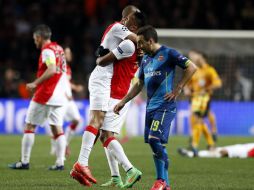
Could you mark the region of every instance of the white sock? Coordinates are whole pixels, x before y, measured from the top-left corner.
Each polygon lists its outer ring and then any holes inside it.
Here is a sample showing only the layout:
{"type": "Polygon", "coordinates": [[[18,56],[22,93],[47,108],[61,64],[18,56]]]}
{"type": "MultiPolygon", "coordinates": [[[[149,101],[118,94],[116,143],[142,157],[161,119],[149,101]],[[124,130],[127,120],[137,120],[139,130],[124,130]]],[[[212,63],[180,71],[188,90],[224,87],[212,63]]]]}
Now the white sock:
{"type": "Polygon", "coordinates": [[[86,131],[84,131],[82,139],[82,143],[80,152],[78,160],[79,163],[84,166],[88,166],[88,161],[92,148],[94,144],[95,138],[96,140],[96,135],[98,132],[98,130],[97,129],[90,126],[89,125],[86,129],[86,131]]]}
{"type": "Polygon", "coordinates": [[[112,151],[109,151],[105,146],[104,148],[108,162],[110,168],[111,174],[111,176],[120,176],[120,174],[117,160],[116,159],[111,152],[112,151]]]}
{"type": "Polygon", "coordinates": [[[67,144],[68,146],[71,140],[75,134],[75,131],[74,130],[70,128],[70,127],[69,125],[66,129],[65,134],[66,140],[67,142],[67,144]]]}
{"type": "Polygon", "coordinates": [[[110,153],[112,153],[115,157],[120,165],[122,166],[125,171],[127,171],[131,168],[134,166],[130,163],[130,162],[125,154],[125,153],[120,143],[115,139],[114,139],[112,140],[111,140],[107,146],[108,149],[110,153]]]}
{"type": "Polygon", "coordinates": [[[64,164],[65,157],[66,143],[66,139],[64,134],[62,134],[55,139],[56,145],[56,157],[57,157],[56,161],[56,165],[59,166],[63,166],[64,164]]]}
{"type": "Polygon", "coordinates": [[[32,147],[34,143],[35,135],[34,133],[24,133],[22,140],[21,157],[21,162],[25,164],[29,163],[30,162],[30,158],[32,147]]]}
{"type": "Polygon", "coordinates": [[[218,152],[220,151],[212,150],[210,151],[204,150],[200,151],[199,150],[198,155],[199,157],[210,158],[220,158],[221,156],[222,155],[218,152]]]}
{"type": "Polygon", "coordinates": [[[51,147],[50,154],[52,155],[56,155],[56,141],[52,136],[51,139],[51,147]]]}

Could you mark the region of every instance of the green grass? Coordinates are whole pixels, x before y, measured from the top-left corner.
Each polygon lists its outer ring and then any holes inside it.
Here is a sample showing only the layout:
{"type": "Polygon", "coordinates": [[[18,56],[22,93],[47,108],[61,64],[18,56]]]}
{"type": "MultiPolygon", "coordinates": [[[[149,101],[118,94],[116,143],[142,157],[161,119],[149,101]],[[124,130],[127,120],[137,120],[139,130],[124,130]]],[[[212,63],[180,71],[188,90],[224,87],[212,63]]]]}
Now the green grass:
{"type": "MultiPolygon", "coordinates": [[[[48,136],[36,136],[35,143],[32,154],[30,166],[30,170],[26,171],[21,171],[11,170],[7,168],[7,164],[17,161],[20,156],[21,136],[0,136],[0,190],[40,190],[44,189],[65,190],[80,190],[85,188],[69,177],[69,172],[79,153],[81,140],[80,136],[73,139],[71,146],[72,153],[70,158],[67,159],[64,171],[56,172],[48,171],[47,167],[54,163],[55,158],[49,155],[50,144],[48,136]]],[[[184,158],[179,156],[176,151],[178,147],[185,147],[187,144],[187,137],[172,137],[168,145],[168,149],[170,157],[170,177],[173,190],[254,190],[254,159],[202,159],[198,158],[192,159],[184,158]]],[[[142,180],[135,185],[132,189],[145,190],[149,190],[154,182],[155,174],[153,162],[150,149],[148,145],[143,143],[143,138],[135,138],[124,144],[124,148],[131,162],[143,172],[142,180]]],[[[97,179],[100,184],[104,182],[110,178],[110,173],[101,143],[97,143],[91,154],[90,160],[90,164],[93,174],[97,179]]],[[[249,142],[253,142],[253,138],[241,137],[219,137],[219,145],[223,145],[249,142]]],[[[98,184],[89,189],[111,189],[109,188],[101,188],[98,184]]],[[[125,177],[124,171],[121,177],[125,177]]],[[[201,143],[205,144],[203,140],[201,143]]]]}

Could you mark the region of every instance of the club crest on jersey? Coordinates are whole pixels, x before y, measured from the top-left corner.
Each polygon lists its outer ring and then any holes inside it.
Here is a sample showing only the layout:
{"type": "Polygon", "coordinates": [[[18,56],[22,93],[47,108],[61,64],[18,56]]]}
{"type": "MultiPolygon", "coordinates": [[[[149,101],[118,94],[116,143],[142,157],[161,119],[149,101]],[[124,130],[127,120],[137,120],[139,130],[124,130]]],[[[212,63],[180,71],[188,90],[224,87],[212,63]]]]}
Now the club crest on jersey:
{"type": "Polygon", "coordinates": [[[122,30],[124,31],[128,31],[128,28],[126,26],[122,26],[122,30]]]}
{"type": "Polygon", "coordinates": [[[164,56],[163,55],[159,55],[158,59],[156,60],[161,61],[165,60],[164,59],[164,56]]]}

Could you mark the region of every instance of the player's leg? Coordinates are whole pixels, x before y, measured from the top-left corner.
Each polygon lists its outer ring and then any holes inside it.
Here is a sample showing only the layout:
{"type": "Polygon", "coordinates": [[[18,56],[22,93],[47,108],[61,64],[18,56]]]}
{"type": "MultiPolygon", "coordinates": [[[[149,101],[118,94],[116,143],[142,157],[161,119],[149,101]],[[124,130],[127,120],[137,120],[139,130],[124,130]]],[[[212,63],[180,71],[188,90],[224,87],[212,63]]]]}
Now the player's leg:
{"type": "Polygon", "coordinates": [[[41,125],[44,123],[49,111],[45,105],[39,104],[35,102],[31,101],[28,108],[25,121],[26,123],[22,140],[21,151],[21,161],[13,164],[8,165],[10,168],[15,169],[29,169],[29,165],[32,148],[34,143],[35,135],[34,130],[35,132],[36,125],[41,125]]]}
{"type": "Polygon", "coordinates": [[[208,119],[211,126],[211,130],[213,139],[216,143],[217,139],[217,135],[218,131],[217,133],[216,117],[214,113],[215,112],[213,112],[210,110],[209,109],[208,115],[208,119]]]}
{"type": "MultiPolygon", "coordinates": [[[[123,187],[123,183],[121,179],[121,176],[119,171],[118,162],[116,158],[107,147],[104,146],[104,148],[107,159],[111,173],[111,179],[107,182],[102,184],[101,186],[106,187],[114,186],[115,187],[123,187]]],[[[115,135],[112,132],[108,131],[106,131],[102,130],[101,134],[100,139],[103,145],[104,145],[105,141],[110,137],[112,137],[115,135]]]]}
{"type": "Polygon", "coordinates": [[[64,118],[66,121],[70,121],[71,122],[69,126],[66,128],[65,133],[67,143],[66,150],[66,154],[67,156],[70,155],[70,150],[69,145],[71,140],[75,134],[75,132],[78,126],[81,122],[81,117],[77,106],[73,100],[72,100],[68,103],[66,111],[64,118]]]}
{"type": "MultiPolygon", "coordinates": [[[[129,104],[125,105],[125,106],[121,111],[119,115],[115,114],[113,111],[114,106],[120,101],[115,99],[110,99],[110,110],[106,113],[104,123],[103,122],[101,141],[103,142],[104,146],[109,154],[112,155],[123,168],[127,175],[125,185],[123,186],[128,188],[133,186],[135,182],[139,180],[141,177],[142,173],[131,164],[125,153],[121,144],[120,143],[114,136],[115,133],[119,134],[122,126],[127,114],[128,110],[129,104]]],[[[114,164],[115,162],[111,163],[114,164]]]]}
{"type": "MultiPolygon", "coordinates": [[[[98,133],[101,127],[104,120],[105,112],[97,110],[91,110],[90,113],[90,119],[89,123],[86,127],[82,137],[82,143],[80,153],[78,159],[78,160],[74,165],[72,170],[70,174],[73,178],[80,182],[79,179],[75,178],[74,174],[73,173],[77,172],[84,176],[86,178],[93,183],[97,182],[95,178],[93,177],[89,168],[88,167],[88,163],[89,157],[98,133]]],[[[86,184],[85,185],[89,186],[92,184],[86,184]]]]}
{"type": "Polygon", "coordinates": [[[65,112],[65,107],[63,106],[49,106],[50,108],[50,114],[48,120],[49,126],[50,124],[52,134],[55,141],[56,155],[56,160],[55,165],[52,166],[48,169],[53,170],[63,170],[64,168],[65,153],[66,145],[66,139],[63,130],[63,116],[65,112]]]}
{"type": "Polygon", "coordinates": [[[197,156],[198,151],[198,147],[202,131],[202,118],[196,114],[194,113],[192,113],[193,121],[194,121],[192,127],[191,125],[192,129],[192,139],[191,148],[194,154],[194,156],[197,156]]]}
{"type": "Polygon", "coordinates": [[[151,117],[146,119],[146,131],[145,135],[149,134],[148,137],[148,142],[152,150],[153,154],[154,164],[155,162],[156,173],[157,179],[152,188],[153,190],[160,189],[169,188],[170,184],[170,182],[168,178],[168,156],[163,144],[166,144],[168,141],[169,132],[171,124],[172,121],[175,116],[175,108],[171,108],[167,109],[162,109],[155,112],[149,115],[149,113],[148,112],[147,117],[151,117]]]}

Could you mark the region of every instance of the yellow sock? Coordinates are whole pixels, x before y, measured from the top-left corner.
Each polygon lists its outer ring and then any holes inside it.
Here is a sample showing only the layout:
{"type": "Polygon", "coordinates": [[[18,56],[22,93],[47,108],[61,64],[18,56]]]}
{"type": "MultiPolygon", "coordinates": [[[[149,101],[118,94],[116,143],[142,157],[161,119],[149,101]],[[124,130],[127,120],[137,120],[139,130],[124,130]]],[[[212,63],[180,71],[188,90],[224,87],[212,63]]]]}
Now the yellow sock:
{"type": "Polygon", "coordinates": [[[214,146],[214,140],[213,140],[211,135],[206,124],[202,124],[201,126],[203,134],[204,134],[206,140],[208,145],[210,146],[214,146]]]}

